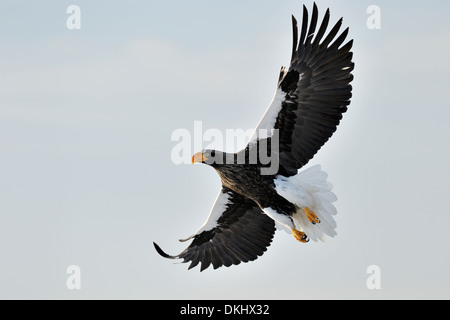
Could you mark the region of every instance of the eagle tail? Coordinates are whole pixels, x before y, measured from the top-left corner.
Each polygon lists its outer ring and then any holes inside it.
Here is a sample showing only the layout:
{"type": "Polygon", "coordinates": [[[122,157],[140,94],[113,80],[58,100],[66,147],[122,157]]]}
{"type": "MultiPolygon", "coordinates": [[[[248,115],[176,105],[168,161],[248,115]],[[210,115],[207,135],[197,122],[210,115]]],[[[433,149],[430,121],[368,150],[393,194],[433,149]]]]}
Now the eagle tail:
{"type": "Polygon", "coordinates": [[[328,174],[321,169],[320,165],[316,165],[301,172],[294,176],[288,177],[280,177],[275,182],[277,192],[289,201],[293,203],[298,207],[297,212],[291,217],[297,229],[306,233],[309,239],[316,241],[320,240],[325,242],[325,235],[332,237],[337,234],[335,230],[337,226],[333,216],[337,214],[337,210],[333,204],[337,199],[336,195],[332,192],[332,187],[331,183],[327,181],[328,174]],[[321,222],[312,224],[305,214],[305,207],[314,213],[321,222]]]}

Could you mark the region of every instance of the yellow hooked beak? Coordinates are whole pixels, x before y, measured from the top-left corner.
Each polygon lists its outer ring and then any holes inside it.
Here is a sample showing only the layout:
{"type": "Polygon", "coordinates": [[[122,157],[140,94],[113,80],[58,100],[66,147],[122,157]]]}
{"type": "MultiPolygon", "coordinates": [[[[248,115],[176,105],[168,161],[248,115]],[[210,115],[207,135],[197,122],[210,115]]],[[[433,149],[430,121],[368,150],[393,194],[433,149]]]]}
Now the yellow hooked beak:
{"type": "Polygon", "coordinates": [[[192,158],[192,164],[199,162],[202,163],[200,162],[204,162],[208,159],[207,158],[202,152],[198,152],[194,154],[192,158]]]}

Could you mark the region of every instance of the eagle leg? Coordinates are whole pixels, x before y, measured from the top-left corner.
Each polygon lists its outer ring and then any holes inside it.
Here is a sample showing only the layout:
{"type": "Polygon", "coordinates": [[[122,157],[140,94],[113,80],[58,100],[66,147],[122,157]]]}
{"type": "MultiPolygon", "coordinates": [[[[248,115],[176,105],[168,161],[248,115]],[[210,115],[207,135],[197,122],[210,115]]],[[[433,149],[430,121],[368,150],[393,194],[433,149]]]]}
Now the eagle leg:
{"type": "Polygon", "coordinates": [[[292,234],[295,238],[297,240],[303,243],[307,243],[309,240],[309,239],[305,233],[294,228],[291,229],[292,234]]]}
{"type": "Polygon", "coordinates": [[[304,211],[309,221],[313,224],[320,223],[320,219],[318,218],[316,214],[307,207],[304,207],[304,211]]]}

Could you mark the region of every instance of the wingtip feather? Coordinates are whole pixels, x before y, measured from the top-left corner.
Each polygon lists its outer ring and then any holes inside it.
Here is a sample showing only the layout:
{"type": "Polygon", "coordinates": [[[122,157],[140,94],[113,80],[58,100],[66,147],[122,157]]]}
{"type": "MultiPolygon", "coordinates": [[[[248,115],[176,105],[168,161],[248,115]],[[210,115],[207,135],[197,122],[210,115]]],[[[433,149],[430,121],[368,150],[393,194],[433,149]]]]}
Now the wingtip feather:
{"type": "Polygon", "coordinates": [[[153,243],[153,244],[156,250],[162,257],[170,259],[176,259],[177,257],[169,255],[162,250],[159,246],[159,245],[154,242],[153,243]]]}

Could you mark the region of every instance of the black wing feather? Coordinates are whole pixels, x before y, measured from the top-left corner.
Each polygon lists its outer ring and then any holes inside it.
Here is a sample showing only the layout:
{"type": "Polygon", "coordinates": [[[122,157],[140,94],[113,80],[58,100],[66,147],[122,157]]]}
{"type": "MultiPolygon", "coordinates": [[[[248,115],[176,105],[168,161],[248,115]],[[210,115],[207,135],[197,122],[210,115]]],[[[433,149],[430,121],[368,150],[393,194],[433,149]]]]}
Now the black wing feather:
{"type": "Polygon", "coordinates": [[[189,270],[201,263],[200,272],[212,265],[214,269],[224,266],[228,267],[243,262],[253,261],[263,254],[271,243],[275,230],[275,224],[273,220],[263,213],[261,209],[251,200],[234,192],[229,189],[223,188],[222,192],[228,194],[229,200],[225,210],[217,221],[217,226],[210,230],[204,231],[194,236],[192,243],[179,255],[173,256],[166,254],[155,242],[154,245],[158,253],[165,258],[174,259],[183,259],[183,262],[192,262],[188,268],[189,270]]]}
{"type": "MultiPolygon", "coordinates": [[[[287,176],[295,175],[298,169],[305,165],[317,152],[336,130],[338,125],[350,102],[352,88],[350,83],[353,79],[352,71],[354,67],[351,49],[353,44],[352,40],[344,44],[345,40],[348,35],[349,28],[338,34],[343,22],[342,17],[325,36],[329,22],[330,13],[327,9],[317,33],[318,17],[317,7],[314,3],[311,19],[309,22],[308,10],[303,5],[303,20],[299,39],[294,39],[293,46],[292,59],[289,69],[284,71],[283,76],[279,82],[279,86],[285,96],[275,122],[274,129],[279,129],[280,145],[280,165],[279,174],[287,176]]],[[[298,33],[296,21],[293,17],[293,33],[295,38],[298,33]]]]}

